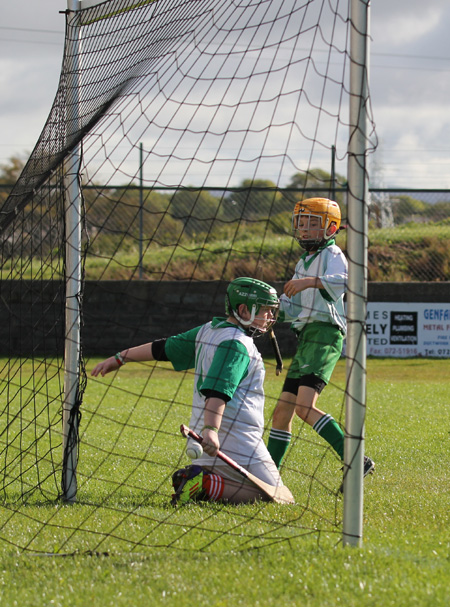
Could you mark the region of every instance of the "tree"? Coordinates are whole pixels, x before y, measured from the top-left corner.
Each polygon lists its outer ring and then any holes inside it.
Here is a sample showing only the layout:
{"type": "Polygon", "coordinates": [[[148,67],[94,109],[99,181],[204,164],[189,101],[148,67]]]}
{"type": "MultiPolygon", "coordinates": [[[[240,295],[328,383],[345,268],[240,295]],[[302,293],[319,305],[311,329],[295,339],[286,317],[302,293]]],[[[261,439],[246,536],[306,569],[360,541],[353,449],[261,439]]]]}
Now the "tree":
{"type": "Polygon", "coordinates": [[[86,225],[90,239],[90,250],[96,253],[111,254],[120,248],[122,251],[137,248],[141,241],[145,249],[155,238],[159,244],[168,244],[176,241],[183,228],[182,222],[175,220],[168,210],[170,203],[170,196],[146,188],[143,193],[142,206],[139,189],[126,186],[113,188],[98,185],[98,188],[84,188],[83,192],[84,196],[86,212],[86,225]]]}
{"type": "Polygon", "coordinates": [[[223,211],[224,218],[227,220],[233,220],[256,221],[265,220],[271,216],[284,210],[283,203],[283,198],[273,181],[260,179],[256,180],[246,179],[241,182],[238,189],[234,191],[227,197],[223,211]]]}
{"type": "MultiPolygon", "coordinates": [[[[319,168],[314,168],[308,171],[296,173],[292,177],[288,187],[300,190],[298,193],[294,192],[287,193],[292,202],[307,198],[318,197],[332,197],[334,188],[344,188],[347,183],[346,178],[336,173],[334,182],[331,174],[324,170],[319,168]]],[[[344,204],[344,197],[342,191],[337,191],[334,196],[336,201],[340,205],[342,211],[344,204]]]]}
{"type": "Polygon", "coordinates": [[[424,212],[424,214],[430,221],[437,222],[450,217],[450,201],[441,201],[433,204],[428,205],[424,212]]]}
{"type": "Polygon", "coordinates": [[[396,224],[405,223],[411,220],[413,216],[421,216],[427,208],[431,206],[423,201],[415,199],[407,195],[398,195],[393,200],[393,205],[394,219],[396,224]]]}
{"type": "Polygon", "coordinates": [[[24,161],[18,156],[13,156],[9,158],[8,164],[0,164],[0,184],[9,185],[14,185],[21,173],[25,165],[24,161]]]}
{"type": "Polygon", "coordinates": [[[338,174],[335,175],[335,183],[333,183],[332,175],[324,170],[319,168],[314,168],[308,171],[296,173],[292,177],[288,188],[297,188],[299,192],[287,191],[285,196],[291,201],[291,208],[298,201],[310,198],[317,197],[334,198],[341,208],[342,217],[346,217],[346,208],[344,192],[340,191],[334,191],[334,188],[343,188],[347,185],[346,178],[338,174]]]}
{"type": "Polygon", "coordinates": [[[5,202],[13,186],[16,182],[21,173],[25,163],[17,156],[12,156],[9,160],[7,164],[0,164],[0,207],[5,202]]]}
{"type": "Polygon", "coordinates": [[[217,217],[220,201],[206,190],[186,189],[179,189],[172,197],[170,206],[168,211],[174,219],[179,219],[184,223],[185,229],[185,233],[190,237],[202,232],[208,232],[212,224],[217,217]]]}

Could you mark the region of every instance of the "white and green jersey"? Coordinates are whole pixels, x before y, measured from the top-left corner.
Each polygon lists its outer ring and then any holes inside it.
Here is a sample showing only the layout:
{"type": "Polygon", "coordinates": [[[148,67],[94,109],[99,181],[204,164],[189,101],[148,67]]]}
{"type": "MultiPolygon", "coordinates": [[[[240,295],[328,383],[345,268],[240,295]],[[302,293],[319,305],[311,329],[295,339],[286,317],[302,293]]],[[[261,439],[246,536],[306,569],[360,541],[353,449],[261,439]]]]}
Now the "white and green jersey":
{"type": "MultiPolygon", "coordinates": [[[[219,433],[221,450],[247,469],[258,468],[258,475],[271,484],[279,483],[279,476],[262,438],[264,426],[264,391],[263,387],[265,372],[263,360],[251,337],[246,334],[243,329],[222,318],[215,318],[208,323],[179,335],[166,339],[165,350],[167,356],[176,370],[186,370],[195,367],[195,379],[192,412],[189,426],[199,434],[204,426],[205,391],[213,390],[225,395],[230,399],[226,404],[219,433]],[[261,464],[272,471],[261,477],[261,464]]],[[[204,454],[194,463],[213,468],[217,459],[204,454]]]]}
{"type": "Polygon", "coordinates": [[[320,289],[311,288],[303,291],[290,298],[283,294],[280,298],[280,307],[281,315],[280,320],[290,321],[293,330],[300,331],[306,324],[314,322],[326,322],[338,326],[345,336],[346,330],[346,320],[344,308],[344,295],[347,287],[348,269],[347,261],[341,249],[332,240],[327,245],[315,252],[303,254],[296,266],[293,279],[308,277],[318,277],[321,281],[324,288],[320,289]]]}

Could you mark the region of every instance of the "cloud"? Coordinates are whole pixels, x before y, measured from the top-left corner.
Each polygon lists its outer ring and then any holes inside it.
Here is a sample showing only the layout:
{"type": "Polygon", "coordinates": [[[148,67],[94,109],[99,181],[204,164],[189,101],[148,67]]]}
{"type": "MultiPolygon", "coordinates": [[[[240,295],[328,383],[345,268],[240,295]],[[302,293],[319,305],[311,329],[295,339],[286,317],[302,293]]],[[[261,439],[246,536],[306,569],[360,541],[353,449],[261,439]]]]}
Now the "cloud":
{"type": "Polygon", "coordinates": [[[378,0],[371,5],[371,53],[370,84],[375,123],[380,143],[380,156],[386,185],[413,187],[447,187],[449,180],[441,165],[446,156],[450,158],[447,111],[449,94],[450,59],[448,43],[448,32],[450,28],[450,7],[447,0],[431,0],[425,4],[419,0],[378,0]]]}
{"type": "Polygon", "coordinates": [[[403,12],[400,14],[389,14],[389,16],[383,15],[383,19],[373,25],[377,33],[375,38],[378,44],[387,45],[391,50],[404,48],[405,45],[417,44],[418,40],[426,36],[434,31],[441,21],[444,10],[436,7],[429,10],[425,9],[415,14],[410,11],[403,12]]]}

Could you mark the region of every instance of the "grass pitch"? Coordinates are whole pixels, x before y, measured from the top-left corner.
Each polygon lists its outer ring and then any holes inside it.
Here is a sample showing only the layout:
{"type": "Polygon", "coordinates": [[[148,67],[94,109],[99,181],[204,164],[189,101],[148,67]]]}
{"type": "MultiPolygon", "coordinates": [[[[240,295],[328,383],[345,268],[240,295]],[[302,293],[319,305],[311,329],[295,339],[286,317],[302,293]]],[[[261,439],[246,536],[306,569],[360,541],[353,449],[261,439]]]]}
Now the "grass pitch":
{"type": "MultiPolygon", "coordinates": [[[[335,492],[340,481],[339,464],[310,429],[296,424],[297,441],[292,445],[282,475],[299,500],[299,506],[243,506],[222,508],[213,504],[192,505],[176,513],[166,506],[170,493],[170,473],[177,464],[185,464],[183,439],[176,434],[178,424],[189,420],[190,379],[168,370],[129,365],[114,380],[88,381],[81,427],[79,502],[71,507],[36,499],[21,507],[7,502],[0,507],[0,601],[2,605],[136,606],[140,604],[188,607],[203,603],[213,607],[243,605],[251,606],[302,605],[309,607],[330,606],[437,607],[450,605],[450,501],[449,408],[450,380],[447,360],[410,360],[374,359],[368,361],[366,451],[376,462],[376,473],[365,481],[363,548],[344,548],[339,544],[343,502],[335,492]],[[42,532],[40,520],[48,523],[42,532]]],[[[319,406],[339,418],[342,409],[346,364],[340,362],[319,406]]],[[[267,423],[282,382],[273,372],[274,362],[267,361],[267,423]]]]}

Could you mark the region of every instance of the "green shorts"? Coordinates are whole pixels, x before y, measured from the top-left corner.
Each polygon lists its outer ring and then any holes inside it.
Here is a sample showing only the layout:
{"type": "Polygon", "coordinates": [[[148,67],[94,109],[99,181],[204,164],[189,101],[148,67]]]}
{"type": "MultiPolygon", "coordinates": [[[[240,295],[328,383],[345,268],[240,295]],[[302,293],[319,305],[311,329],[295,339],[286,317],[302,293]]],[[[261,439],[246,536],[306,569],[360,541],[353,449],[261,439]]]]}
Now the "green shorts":
{"type": "Polygon", "coordinates": [[[305,375],[314,374],[328,384],[335,366],[341,355],[343,344],[343,335],[340,329],[336,325],[329,323],[316,322],[305,325],[298,334],[298,340],[297,349],[287,374],[287,378],[297,378],[305,375]]]}

